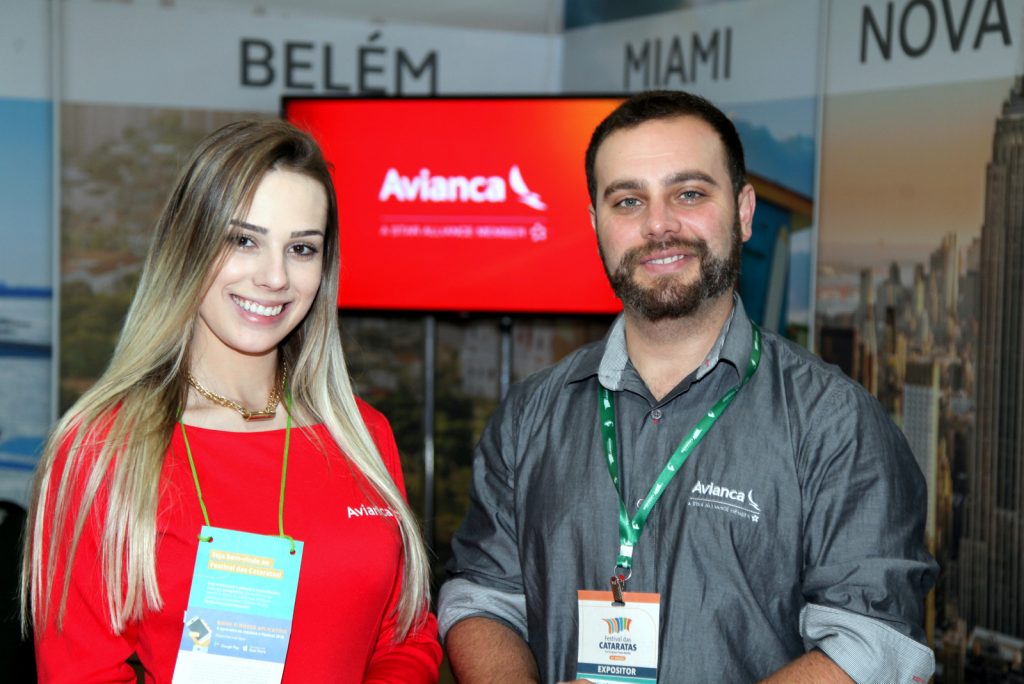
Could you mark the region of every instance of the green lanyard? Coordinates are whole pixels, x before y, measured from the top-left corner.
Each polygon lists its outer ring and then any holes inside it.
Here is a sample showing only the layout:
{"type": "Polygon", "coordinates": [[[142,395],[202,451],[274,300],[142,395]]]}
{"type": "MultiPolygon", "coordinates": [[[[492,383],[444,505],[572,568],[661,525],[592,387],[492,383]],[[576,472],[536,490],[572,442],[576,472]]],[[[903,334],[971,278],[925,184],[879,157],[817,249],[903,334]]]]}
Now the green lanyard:
{"type": "MultiPolygon", "coordinates": [[[[619,500],[619,518],[620,548],[615,568],[631,569],[633,550],[640,537],[650,512],[690,454],[756,371],[761,357],[760,335],[758,327],[752,324],[753,337],[752,348],[745,374],[740,384],[727,391],[679,444],[655,482],[632,520],[620,495],[619,500]]],[[[598,390],[599,398],[600,425],[610,475],[614,485],[619,489],[619,468],[616,441],[614,394],[600,385],[598,390]]],[[[618,577],[619,589],[630,573],[623,577],[616,574],[613,578],[613,588],[618,577]]]]}
{"type": "MultiPolygon", "coordinates": [[[[292,408],[290,391],[286,391],[287,417],[279,503],[279,537],[288,539],[291,544],[291,552],[294,556],[296,551],[295,540],[284,532],[283,521],[286,477],[290,442],[291,422],[291,412],[292,408]]],[[[210,521],[200,486],[196,468],[187,436],[183,418],[179,417],[179,422],[200,506],[206,526],[210,527],[210,521]]],[[[199,536],[200,541],[212,541],[212,537],[205,537],[199,536]]]]}

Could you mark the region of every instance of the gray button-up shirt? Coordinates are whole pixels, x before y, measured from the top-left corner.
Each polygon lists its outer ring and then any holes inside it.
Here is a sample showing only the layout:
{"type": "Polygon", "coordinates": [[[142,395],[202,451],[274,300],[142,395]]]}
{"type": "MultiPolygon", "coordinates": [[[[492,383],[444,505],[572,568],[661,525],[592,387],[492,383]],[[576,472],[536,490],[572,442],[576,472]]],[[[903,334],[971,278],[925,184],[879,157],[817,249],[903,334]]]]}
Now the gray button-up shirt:
{"type": "MultiPolygon", "coordinates": [[[[928,681],[934,664],[921,627],[924,597],[938,569],[922,545],[926,498],[924,480],[903,437],[875,399],[839,371],[777,335],[764,332],[761,366],[691,455],[655,507],[635,549],[629,591],[661,593],[660,682],[749,682],[766,676],[814,646],[824,651],[858,682],[928,681]]],[[[514,386],[491,420],[475,453],[470,511],[452,543],[451,580],[442,588],[439,610],[442,635],[459,619],[479,614],[503,621],[526,638],[545,682],[574,678],[577,648],[577,589],[607,589],[618,551],[619,495],[632,515],[682,438],[725,391],[738,384],[752,347],[752,326],[737,298],[734,311],[706,360],[663,399],[656,401],[628,360],[621,317],[603,342],[579,349],[560,363],[514,386]],[[612,485],[600,443],[597,396],[599,384],[615,392],[622,492],[612,485]]]]}

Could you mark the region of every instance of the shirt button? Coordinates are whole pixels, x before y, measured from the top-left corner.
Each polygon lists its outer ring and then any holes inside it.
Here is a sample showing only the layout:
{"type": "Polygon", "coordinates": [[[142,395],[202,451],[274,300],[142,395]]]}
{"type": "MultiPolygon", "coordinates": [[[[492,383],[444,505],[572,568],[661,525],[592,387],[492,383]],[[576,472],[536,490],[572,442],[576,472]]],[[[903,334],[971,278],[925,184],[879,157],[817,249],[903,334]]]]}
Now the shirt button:
{"type": "Polygon", "coordinates": [[[639,497],[636,501],[635,506],[635,510],[639,510],[643,503],[644,499],[639,497]]]}
{"type": "Polygon", "coordinates": [[[663,415],[661,409],[656,408],[651,411],[651,417],[654,422],[660,421],[663,415]]]}

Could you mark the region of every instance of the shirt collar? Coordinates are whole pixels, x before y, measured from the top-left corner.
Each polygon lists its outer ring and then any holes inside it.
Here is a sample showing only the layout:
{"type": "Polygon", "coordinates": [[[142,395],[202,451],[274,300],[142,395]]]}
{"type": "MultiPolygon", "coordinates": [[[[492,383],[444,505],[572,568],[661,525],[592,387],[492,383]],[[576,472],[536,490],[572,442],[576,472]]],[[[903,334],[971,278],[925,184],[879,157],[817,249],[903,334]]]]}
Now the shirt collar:
{"type": "MultiPolygon", "coordinates": [[[[567,376],[567,383],[583,380],[596,375],[601,385],[612,391],[619,391],[623,388],[624,374],[630,366],[625,338],[624,319],[620,313],[605,337],[603,345],[596,345],[586,350],[581,356],[574,371],[567,376]]],[[[696,380],[701,379],[723,360],[728,362],[739,379],[740,368],[744,367],[750,356],[752,345],[752,324],[746,313],[738,294],[733,294],[734,306],[709,353],[696,371],[696,380]]]]}

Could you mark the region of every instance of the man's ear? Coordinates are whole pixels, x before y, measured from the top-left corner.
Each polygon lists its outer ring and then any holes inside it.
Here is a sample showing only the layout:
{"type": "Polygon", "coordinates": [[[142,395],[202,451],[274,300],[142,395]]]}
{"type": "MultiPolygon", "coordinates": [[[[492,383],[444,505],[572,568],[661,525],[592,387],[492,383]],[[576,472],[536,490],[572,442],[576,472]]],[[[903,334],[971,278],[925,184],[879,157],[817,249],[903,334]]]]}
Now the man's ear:
{"type": "Polygon", "coordinates": [[[596,212],[595,208],[592,203],[588,208],[589,218],[590,216],[590,222],[593,230],[596,232],[596,212]]]}
{"type": "Polygon", "coordinates": [[[743,187],[737,196],[737,210],[741,231],[741,237],[743,242],[748,241],[752,235],[752,224],[756,203],[756,196],[753,188],[748,182],[743,187]]]}

